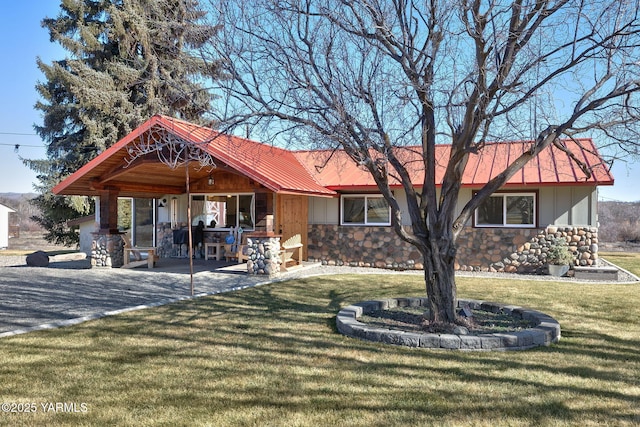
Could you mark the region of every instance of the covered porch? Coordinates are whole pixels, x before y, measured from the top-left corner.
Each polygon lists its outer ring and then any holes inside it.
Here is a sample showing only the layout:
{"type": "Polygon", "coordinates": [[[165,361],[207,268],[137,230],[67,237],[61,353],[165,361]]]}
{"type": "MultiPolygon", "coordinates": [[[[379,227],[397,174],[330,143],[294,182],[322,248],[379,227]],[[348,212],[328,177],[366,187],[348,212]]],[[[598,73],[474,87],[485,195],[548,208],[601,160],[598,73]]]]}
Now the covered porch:
{"type": "Polygon", "coordinates": [[[308,196],[333,197],[335,193],[318,184],[308,173],[291,152],[245,139],[222,134],[211,129],[163,116],[156,115],[52,189],[55,194],[96,196],[96,215],[92,243],[92,267],[120,267],[125,265],[125,251],[128,256],[136,247],[141,253],[152,251],[157,260],[165,258],[188,259],[189,246],[197,251],[195,255],[208,261],[229,261],[229,244],[243,244],[251,238],[257,246],[269,242],[272,246],[299,234],[302,245],[299,263],[306,258],[308,196]],[[123,198],[131,200],[130,233],[125,235],[121,222],[123,198]]]}

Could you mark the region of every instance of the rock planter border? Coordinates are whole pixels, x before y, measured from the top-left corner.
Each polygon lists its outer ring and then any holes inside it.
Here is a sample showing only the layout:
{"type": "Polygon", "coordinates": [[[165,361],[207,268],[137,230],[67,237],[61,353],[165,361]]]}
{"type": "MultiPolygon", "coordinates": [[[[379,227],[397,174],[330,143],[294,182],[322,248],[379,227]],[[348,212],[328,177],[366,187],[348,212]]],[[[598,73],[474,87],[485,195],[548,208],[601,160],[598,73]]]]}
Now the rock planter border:
{"type": "Polygon", "coordinates": [[[359,316],[378,310],[383,310],[396,307],[423,307],[428,305],[428,298],[414,298],[408,297],[360,302],[343,308],[337,315],[336,322],[338,331],[344,335],[361,339],[411,347],[473,351],[492,351],[525,350],[541,346],[546,346],[559,341],[561,334],[560,325],[555,319],[541,312],[517,306],[467,299],[458,299],[458,308],[467,306],[472,309],[497,313],[501,312],[512,315],[517,318],[532,321],[536,326],[525,330],[515,332],[474,335],[463,335],[410,332],[371,326],[358,321],[359,316]]]}

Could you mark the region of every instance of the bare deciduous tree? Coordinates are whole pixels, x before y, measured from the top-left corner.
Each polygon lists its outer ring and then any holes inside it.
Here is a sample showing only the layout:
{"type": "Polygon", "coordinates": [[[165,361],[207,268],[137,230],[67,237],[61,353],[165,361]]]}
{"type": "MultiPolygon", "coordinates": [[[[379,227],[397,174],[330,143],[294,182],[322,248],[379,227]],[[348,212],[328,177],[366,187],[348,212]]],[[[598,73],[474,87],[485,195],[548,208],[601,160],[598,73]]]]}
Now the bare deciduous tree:
{"type": "Polygon", "coordinates": [[[250,125],[275,139],[285,136],[308,145],[345,150],[354,161],[368,169],[392,210],[392,226],[401,238],[416,247],[423,256],[432,323],[455,323],[456,291],[454,275],[457,236],[481,203],[502,186],[530,160],[551,144],[561,145],[559,139],[587,133],[636,153],[638,107],[640,22],[638,1],[501,0],[258,0],[250,2],[228,0],[211,6],[222,27],[210,53],[223,61],[228,78],[218,89],[226,103],[218,112],[220,122],[229,127],[250,125]],[[487,142],[529,140],[526,150],[462,206],[457,206],[462,174],[470,156],[481,153],[487,142]],[[406,147],[420,148],[425,181],[416,189],[401,154],[406,147]],[[399,202],[389,186],[391,178],[400,182],[406,195],[412,228],[403,228],[399,202]],[[449,144],[451,148],[442,182],[436,182],[436,143],[449,144]]]}

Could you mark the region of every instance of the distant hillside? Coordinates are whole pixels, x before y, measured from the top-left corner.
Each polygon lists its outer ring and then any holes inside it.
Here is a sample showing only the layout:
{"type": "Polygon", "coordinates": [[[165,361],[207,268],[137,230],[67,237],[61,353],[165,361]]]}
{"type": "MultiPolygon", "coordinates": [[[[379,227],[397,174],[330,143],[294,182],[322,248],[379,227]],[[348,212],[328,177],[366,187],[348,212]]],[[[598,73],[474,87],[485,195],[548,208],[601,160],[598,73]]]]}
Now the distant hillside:
{"type": "Polygon", "coordinates": [[[599,235],[599,240],[603,242],[617,242],[640,243],[640,202],[623,202],[601,201],[598,203],[599,235]]]}
{"type": "Polygon", "coordinates": [[[19,226],[21,231],[36,231],[41,230],[41,227],[30,218],[35,215],[39,215],[39,210],[30,203],[30,200],[38,195],[34,193],[0,193],[0,203],[16,211],[16,213],[9,215],[10,226],[19,226]]]}
{"type": "MultiPolygon", "coordinates": [[[[37,196],[37,194],[35,193],[18,193],[11,192],[7,193],[0,193],[0,200],[4,200],[7,201],[12,200],[16,200],[31,199],[37,196]]],[[[2,202],[0,203],[4,204],[6,203],[2,202]]]]}

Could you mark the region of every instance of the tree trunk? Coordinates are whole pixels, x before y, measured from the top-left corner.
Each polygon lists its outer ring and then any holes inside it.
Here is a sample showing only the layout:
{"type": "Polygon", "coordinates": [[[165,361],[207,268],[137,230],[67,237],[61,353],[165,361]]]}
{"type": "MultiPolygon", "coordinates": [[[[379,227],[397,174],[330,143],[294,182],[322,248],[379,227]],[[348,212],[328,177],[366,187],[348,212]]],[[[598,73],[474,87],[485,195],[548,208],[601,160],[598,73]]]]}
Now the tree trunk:
{"type": "Polygon", "coordinates": [[[432,328],[439,329],[455,323],[456,319],[457,297],[455,278],[455,256],[456,250],[454,245],[452,243],[445,245],[439,244],[435,244],[430,247],[426,254],[423,254],[424,260],[424,271],[427,295],[429,299],[429,321],[432,328]]]}

